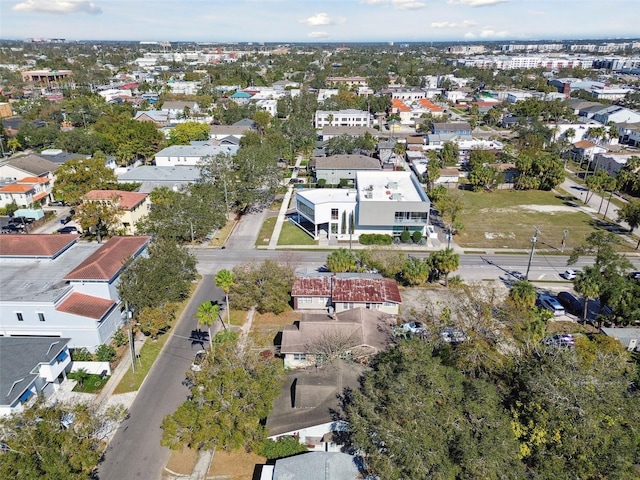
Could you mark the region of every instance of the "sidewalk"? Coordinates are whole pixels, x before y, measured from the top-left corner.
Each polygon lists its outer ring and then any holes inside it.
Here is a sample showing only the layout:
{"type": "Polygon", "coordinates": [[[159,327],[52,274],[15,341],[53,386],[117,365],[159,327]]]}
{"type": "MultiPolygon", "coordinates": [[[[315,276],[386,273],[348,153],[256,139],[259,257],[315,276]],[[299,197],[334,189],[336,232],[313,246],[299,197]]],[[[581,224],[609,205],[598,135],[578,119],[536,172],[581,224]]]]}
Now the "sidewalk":
{"type": "MultiPolygon", "coordinates": [[[[267,249],[272,250],[276,249],[283,225],[286,220],[286,213],[289,207],[290,202],[294,192],[295,184],[289,184],[280,209],[267,249]]],[[[291,177],[292,179],[297,178],[302,159],[302,155],[298,155],[294,169],[291,177]]]]}

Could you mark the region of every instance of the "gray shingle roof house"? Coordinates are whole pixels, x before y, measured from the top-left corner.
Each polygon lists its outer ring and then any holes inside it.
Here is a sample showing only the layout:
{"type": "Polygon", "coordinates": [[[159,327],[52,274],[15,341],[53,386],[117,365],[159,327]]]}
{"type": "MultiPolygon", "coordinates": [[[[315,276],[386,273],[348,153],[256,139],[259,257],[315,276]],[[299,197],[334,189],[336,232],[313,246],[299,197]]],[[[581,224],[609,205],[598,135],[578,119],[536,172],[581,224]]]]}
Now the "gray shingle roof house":
{"type": "Polygon", "coordinates": [[[273,472],[273,480],[292,480],[296,479],[313,480],[356,480],[362,478],[360,474],[362,463],[358,458],[341,452],[311,452],[304,454],[276,460],[273,472]]]}
{"type": "Polygon", "coordinates": [[[324,179],[327,184],[334,185],[339,183],[341,179],[355,180],[357,171],[366,170],[381,170],[380,160],[362,155],[356,155],[343,154],[339,155],[334,155],[326,157],[316,157],[311,160],[315,167],[316,180],[324,179]]]}
{"type": "Polygon", "coordinates": [[[32,398],[42,395],[47,396],[56,390],[61,380],[66,377],[66,373],[71,362],[68,346],[70,339],[66,338],[38,337],[0,337],[0,416],[22,411],[32,398]]]}
{"type": "Polygon", "coordinates": [[[0,177],[8,177],[16,180],[23,177],[28,176],[47,177],[53,179],[55,170],[60,166],[58,164],[34,154],[27,155],[11,159],[5,162],[0,163],[0,177]]]}
{"type": "Polygon", "coordinates": [[[163,187],[176,191],[185,185],[196,182],[200,177],[200,169],[196,166],[141,166],[128,171],[118,176],[118,183],[142,183],[137,192],[145,193],[149,193],[156,188],[163,187]]]}

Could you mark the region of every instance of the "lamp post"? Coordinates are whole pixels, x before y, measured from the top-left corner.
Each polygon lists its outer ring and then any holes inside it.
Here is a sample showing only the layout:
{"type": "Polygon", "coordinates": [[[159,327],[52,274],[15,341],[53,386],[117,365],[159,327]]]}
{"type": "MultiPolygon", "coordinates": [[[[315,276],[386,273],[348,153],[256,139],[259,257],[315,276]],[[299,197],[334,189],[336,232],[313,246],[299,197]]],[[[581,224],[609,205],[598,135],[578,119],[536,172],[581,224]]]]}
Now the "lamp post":
{"type": "Polygon", "coordinates": [[[527,269],[525,276],[525,280],[529,281],[529,276],[530,268],[535,249],[535,248],[537,241],[537,236],[539,235],[540,231],[538,227],[533,227],[535,228],[535,232],[533,237],[531,238],[532,246],[528,262],[527,269]]]}

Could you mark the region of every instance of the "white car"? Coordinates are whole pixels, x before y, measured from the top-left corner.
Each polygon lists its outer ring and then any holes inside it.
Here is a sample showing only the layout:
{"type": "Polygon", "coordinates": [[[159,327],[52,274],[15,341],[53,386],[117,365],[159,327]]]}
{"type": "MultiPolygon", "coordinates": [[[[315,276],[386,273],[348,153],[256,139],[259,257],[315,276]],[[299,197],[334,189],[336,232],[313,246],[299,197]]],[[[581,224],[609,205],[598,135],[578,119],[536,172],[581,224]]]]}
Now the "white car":
{"type": "Polygon", "coordinates": [[[206,350],[198,350],[200,351],[196,352],[194,360],[191,365],[191,371],[196,372],[200,372],[202,368],[202,363],[207,353],[206,350]]]}
{"type": "Polygon", "coordinates": [[[568,269],[561,275],[567,280],[573,280],[576,278],[577,274],[576,270],[568,269]]]}
{"type": "Polygon", "coordinates": [[[420,322],[413,321],[404,324],[399,328],[403,331],[414,335],[423,335],[426,331],[424,325],[420,322]]]}

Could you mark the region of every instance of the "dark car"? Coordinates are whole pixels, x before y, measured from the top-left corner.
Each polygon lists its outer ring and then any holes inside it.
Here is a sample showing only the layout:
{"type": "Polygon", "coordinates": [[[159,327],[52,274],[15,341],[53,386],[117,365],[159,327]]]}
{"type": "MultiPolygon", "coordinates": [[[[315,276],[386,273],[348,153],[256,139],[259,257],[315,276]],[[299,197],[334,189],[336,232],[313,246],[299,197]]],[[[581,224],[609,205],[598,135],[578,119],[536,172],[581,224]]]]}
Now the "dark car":
{"type": "Polygon", "coordinates": [[[70,222],[72,221],[72,215],[67,215],[66,217],[60,220],[61,224],[65,225],[70,222]]]}
{"type": "Polygon", "coordinates": [[[289,182],[291,184],[300,184],[304,183],[304,180],[299,178],[291,178],[289,182]]]}
{"type": "Polygon", "coordinates": [[[569,313],[576,315],[582,314],[583,310],[583,302],[578,299],[573,295],[569,292],[565,291],[561,291],[557,296],[558,301],[562,304],[569,313]]]}
{"type": "Polygon", "coordinates": [[[58,233],[63,234],[77,234],[78,232],[77,228],[74,226],[66,226],[57,230],[58,233]]]}
{"type": "Polygon", "coordinates": [[[50,206],[66,206],[67,204],[66,202],[58,200],[57,200],[49,203],[50,206]]]}

